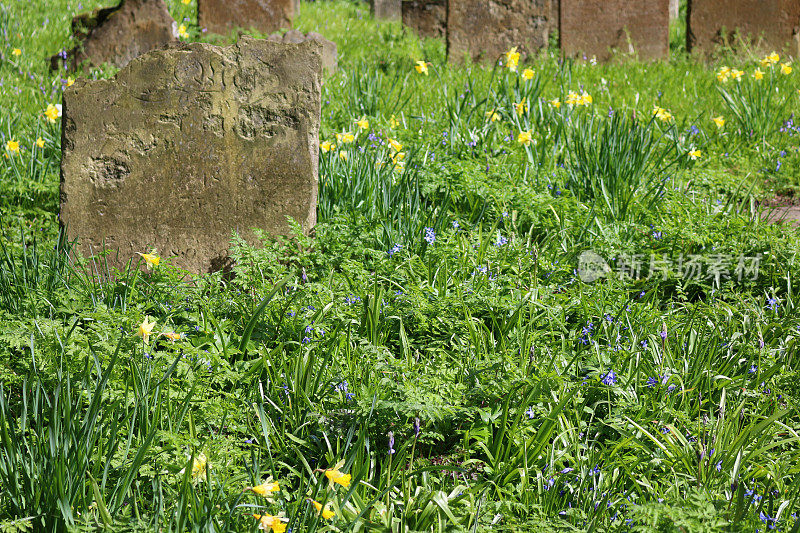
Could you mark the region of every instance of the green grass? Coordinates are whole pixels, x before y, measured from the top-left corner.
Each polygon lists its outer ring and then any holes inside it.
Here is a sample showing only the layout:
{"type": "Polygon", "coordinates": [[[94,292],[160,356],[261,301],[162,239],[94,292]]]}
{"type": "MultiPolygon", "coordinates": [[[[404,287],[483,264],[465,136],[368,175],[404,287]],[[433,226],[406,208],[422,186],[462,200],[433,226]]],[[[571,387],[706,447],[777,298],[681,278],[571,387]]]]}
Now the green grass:
{"type": "MultiPolygon", "coordinates": [[[[64,75],[47,71],[46,58],[69,45],[68,24],[79,3],[41,0],[0,6],[0,148],[10,154],[0,165],[0,530],[257,531],[256,514],[283,515],[292,531],[749,531],[774,526],[783,531],[800,530],[799,314],[795,295],[800,245],[795,229],[764,223],[760,202],[800,186],[800,133],[790,121],[798,108],[798,73],[770,72],[762,87],[750,77],[761,58],[733,56],[723,50],[711,64],[684,55],[682,25],[671,28],[672,59],[643,65],[622,56],[606,65],[561,60],[553,49],[531,60],[533,79],[489,65],[448,66],[441,40],[420,40],[396,24],[375,24],[365,4],[341,0],[303,4],[295,27],[319,32],[338,42],[340,71],[323,83],[321,139],[338,146],[320,154],[319,222],[313,236],[268,237],[255,247],[232,235],[233,271],[187,283],[166,257],[150,272],[136,258],[125,272],[110,271],[101,259],[77,258],[57,225],[61,125],[43,117],[48,104],[59,103],[64,75]],[[611,272],[590,284],[577,269],[587,249],[603,259],[611,272]],[[721,84],[715,75],[723,65],[742,69],[745,79],[721,84]],[[249,490],[270,477],[280,484],[271,501],[249,490]],[[157,323],[148,344],[134,334],[146,316],[157,323]],[[351,475],[350,483],[329,485],[326,469],[351,475]],[[567,105],[570,91],[593,96],[589,105],[567,105]],[[308,498],[337,513],[322,519],[308,498]],[[413,70],[418,59],[430,62],[428,77],[413,70]],[[654,118],[655,106],[668,111],[674,120],[654,118]],[[19,154],[4,150],[9,140],[20,142],[19,154]],[[532,132],[529,146],[517,142],[523,131],[532,132]],[[174,342],[159,333],[182,333],[174,342]]],[[[173,0],[169,8],[194,38],[224,44],[236,36],[207,36],[195,25],[195,5],[173,0]]]]}

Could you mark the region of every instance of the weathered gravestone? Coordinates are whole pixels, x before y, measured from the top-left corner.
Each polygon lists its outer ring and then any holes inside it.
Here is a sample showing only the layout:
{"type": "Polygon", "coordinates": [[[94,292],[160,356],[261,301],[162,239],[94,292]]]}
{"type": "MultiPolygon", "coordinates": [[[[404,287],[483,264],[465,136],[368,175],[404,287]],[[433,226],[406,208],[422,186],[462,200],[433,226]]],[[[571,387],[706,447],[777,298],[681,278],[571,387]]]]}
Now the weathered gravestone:
{"type": "Polygon", "coordinates": [[[123,265],[138,252],[156,250],[161,256],[173,258],[173,263],[197,274],[225,267],[229,242],[234,230],[251,243],[255,241],[253,227],[274,235],[289,232],[288,215],[308,230],[315,224],[316,214],[321,85],[321,45],[311,40],[294,46],[244,37],[235,45],[224,47],[195,43],[149,53],[133,61],[110,80],[79,80],[64,92],[61,177],[61,219],[71,238],[78,237],[84,254],[98,253],[104,246],[112,250],[112,264],[123,265]]]}
{"type": "Polygon", "coordinates": [[[595,57],[602,62],[611,58],[613,49],[625,53],[636,53],[640,59],[660,59],[668,57],[669,45],[669,0],[560,0],[560,35],[562,51],[569,56],[580,56],[595,57]]]}
{"type": "Polygon", "coordinates": [[[299,30],[290,29],[282,35],[279,33],[273,33],[266,38],[272,42],[296,44],[310,40],[318,42],[322,45],[322,68],[327,74],[331,74],[335,73],[338,67],[338,51],[336,43],[324,38],[321,34],[314,32],[310,32],[304,36],[299,30]]]}
{"type": "Polygon", "coordinates": [[[404,25],[413,29],[420,37],[442,37],[446,35],[447,15],[446,0],[404,0],[402,3],[402,19],[404,25]]]}
{"type": "Polygon", "coordinates": [[[552,32],[558,27],[557,0],[447,0],[447,46],[448,56],[451,61],[460,61],[467,53],[475,60],[497,61],[504,52],[517,45],[520,54],[529,54],[547,46],[552,32]]]}
{"type": "Polygon", "coordinates": [[[749,41],[749,45],[757,45],[761,52],[778,51],[800,57],[800,0],[690,0],[687,32],[687,45],[691,51],[712,52],[718,44],[735,44],[734,39],[736,32],[749,41]]]}
{"type": "Polygon", "coordinates": [[[279,29],[291,27],[295,11],[296,0],[198,0],[198,24],[213,33],[226,34],[235,28],[254,29],[262,33],[270,33],[279,29]]]}
{"type": "Polygon", "coordinates": [[[402,0],[370,0],[371,10],[374,18],[381,20],[401,20],[402,16],[402,0]]]}
{"type": "Polygon", "coordinates": [[[679,18],[680,13],[680,0],[670,0],[669,8],[670,20],[674,20],[679,18]]]}
{"type": "Polygon", "coordinates": [[[120,68],[125,66],[133,59],[152,50],[159,49],[178,41],[177,25],[169,14],[164,0],[122,0],[118,6],[96,10],[90,14],[82,14],[75,17],[72,22],[73,37],[80,41],[79,45],[66,53],[55,55],[50,59],[52,68],[58,68],[64,64],[74,70],[83,63],[88,67],[95,67],[108,63],[120,68]]]}

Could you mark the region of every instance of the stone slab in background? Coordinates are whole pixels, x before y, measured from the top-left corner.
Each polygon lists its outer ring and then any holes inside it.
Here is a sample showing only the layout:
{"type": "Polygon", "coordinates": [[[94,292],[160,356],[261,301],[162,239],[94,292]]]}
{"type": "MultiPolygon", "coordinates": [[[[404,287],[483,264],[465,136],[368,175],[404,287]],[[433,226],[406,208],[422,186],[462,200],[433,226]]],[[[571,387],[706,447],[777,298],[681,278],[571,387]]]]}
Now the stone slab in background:
{"type": "Polygon", "coordinates": [[[371,11],[375,19],[382,20],[393,20],[400,21],[402,18],[402,0],[370,0],[371,11]]]}
{"type": "Polygon", "coordinates": [[[664,59],[668,57],[669,47],[669,0],[560,0],[560,35],[562,51],[568,56],[579,56],[595,57],[600,61],[605,61],[611,58],[611,49],[626,53],[636,52],[641,60],[664,59]]]}
{"type": "Polygon", "coordinates": [[[670,16],[670,20],[675,20],[679,18],[680,12],[680,0],[670,0],[669,9],[670,16]]]}
{"type": "Polygon", "coordinates": [[[72,22],[73,37],[80,41],[79,45],[67,52],[64,56],[56,55],[51,58],[51,68],[56,69],[65,65],[74,70],[83,65],[90,68],[99,66],[106,62],[121,69],[135,58],[152,50],[159,49],[178,41],[177,26],[168,11],[164,0],[123,0],[116,6],[97,10],[89,14],[82,14],[74,18],[72,22]]]}
{"type": "Polygon", "coordinates": [[[402,3],[402,19],[404,25],[411,28],[421,37],[442,37],[446,36],[447,14],[446,0],[404,0],[402,3]]]}
{"type": "Polygon", "coordinates": [[[197,274],[225,267],[232,231],[255,243],[254,227],[272,234],[285,234],[290,230],[286,217],[291,216],[307,230],[315,224],[316,214],[321,86],[321,44],[310,40],[295,46],[242,37],[237,44],[226,47],[195,43],[152,52],[132,61],[112,79],[92,81],[81,79],[65,90],[63,98],[61,183],[61,219],[71,239],[79,237],[79,249],[87,255],[100,252],[104,246],[112,250],[111,265],[122,266],[137,253],[156,249],[160,256],[172,258],[172,263],[197,274]]]}
{"type": "Polygon", "coordinates": [[[447,42],[448,56],[451,61],[460,61],[467,53],[475,60],[497,61],[505,51],[516,45],[522,55],[529,54],[548,46],[551,33],[558,28],[557,0],[447,0],[447,42]]]}
{"type": "Polygon", "coordinates": [[[710,53],[719,45],[726,43],[734,45],[734,33],[737,29],[748,37],[750,46],[755,45],[761,53],[776,51],[784,54],[789,53],[800,59],[800,0],[690,0],[687,28],[687,38],[689,50],[710,53]]]}
{"type": "Polygon", "coordinates": [[[213,33],[226,34],[235,28],[254,29],[262,33],[267,34],[282,28],[290,28],[294,17],[296,0],[198,0],[198,25],[213,33]]]}

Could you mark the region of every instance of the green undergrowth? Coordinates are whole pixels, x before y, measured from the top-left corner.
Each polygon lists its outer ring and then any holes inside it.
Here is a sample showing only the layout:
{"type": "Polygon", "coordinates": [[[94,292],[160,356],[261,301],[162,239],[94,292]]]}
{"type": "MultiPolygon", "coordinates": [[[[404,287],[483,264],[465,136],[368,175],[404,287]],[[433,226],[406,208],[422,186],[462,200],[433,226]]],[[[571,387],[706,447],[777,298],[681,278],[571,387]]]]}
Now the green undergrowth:
{"type": "MultiPolygon", "coordinates": [[[[797,531],[800,492],[797,282],[799,243],[795,227],[767,223],[763,202],[798,189],[798,71],[786,62],[721,52],[711,64],[684,54],[682,27],[673,27],[671,61],[642,63],[618,54],[609,64],[560,57],[555,49],[510,65],[448,65],[442,40],[418,38],[398,24],[376,24],[364,2],[303,2],[295,27],[319,32],[338,43],[340,70],[323,81],[318,223],[308,236],[292,221],[293,233],[249,243],[231,234],[232,270],[190,279],[164,256],[152,269],[137,255],[122,272],[108,268],[103,257],[80,258],[58,226],[61,118],[46,118],[72,74],[48,71],[46,58],[70,45],[68,30],[78,2],[41,1],[0,6],[0,321],[0,529],[11,531],[258,531],[256,515],[285,517],[264,529],[307,531],[797,531]]],[[[225,44],[237,36],[210,36],[196,26],[196,3],[167,2],[191,39],[225,44]]],[[[88,75],[108,78],[110,67],[88,75]]]]}

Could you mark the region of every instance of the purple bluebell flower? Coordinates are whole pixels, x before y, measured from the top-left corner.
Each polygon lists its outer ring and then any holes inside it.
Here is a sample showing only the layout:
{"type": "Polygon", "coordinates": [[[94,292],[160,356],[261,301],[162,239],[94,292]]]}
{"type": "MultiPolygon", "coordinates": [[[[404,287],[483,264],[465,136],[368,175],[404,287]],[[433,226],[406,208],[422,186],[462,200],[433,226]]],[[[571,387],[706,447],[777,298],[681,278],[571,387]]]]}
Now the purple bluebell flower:
{"type": "Polygon", "coordinates": [[[613,370],[609,370],[606,374],[601,377],[601,382],[606,385],[617,384],[618,378],[616,374],[613,370]]]}

